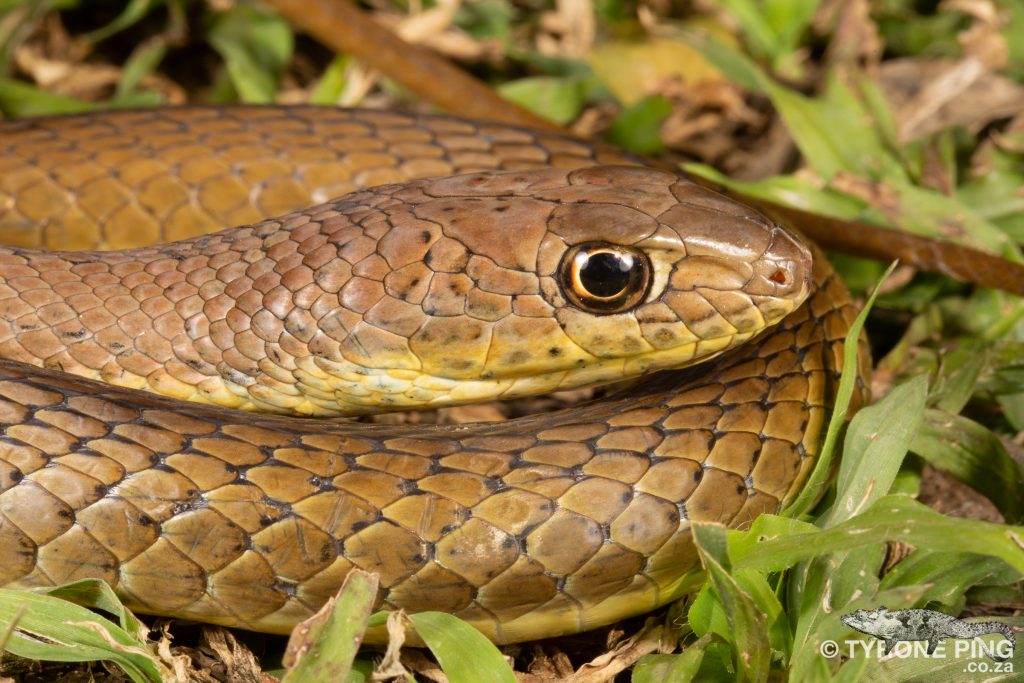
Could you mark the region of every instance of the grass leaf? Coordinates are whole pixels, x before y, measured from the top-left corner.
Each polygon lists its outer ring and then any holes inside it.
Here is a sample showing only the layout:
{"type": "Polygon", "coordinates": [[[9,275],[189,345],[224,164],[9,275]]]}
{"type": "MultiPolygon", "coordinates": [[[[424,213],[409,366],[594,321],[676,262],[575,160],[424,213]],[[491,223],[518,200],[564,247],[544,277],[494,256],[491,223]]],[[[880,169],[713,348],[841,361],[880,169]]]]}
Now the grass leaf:
{"type": "Polygon", "coordinates": [[[914,439],[911,448],[929,462],[947,472],[984,495],[991,500],[1010,523],[1024,522],[1024,468],[1011,458],[997,436],[981,425],[963,416],[944,411],[931,409],[925,412],[923,424],[914,439]]]}
{"type": "Polygon", "coordinates": [[[377,595],[379,580],[377,576],[354,568],[348,574],[336,598],[332,599],[315,615],[295,628],[289,641],[285,664],[292,666],[282,679],[282,683],[299,683],[303,681],[333,680],[342,681],[348,678],[363,638],[377,595]]]}
{"type": "Polygon", "coordinates": [[[818,460],[807,482],[793,503],[784,513],[788,516],[797,517],[807,513],[819,500],[832,475],[836,450],[839,434],[845,424],[846,416],[858,377],[858,347],[864,324],[880,290],[897,265],[894,261],[883,274],[872,293],[850,327],[844,341],[843,362],[843,369],[837,390],[832,413],[818,460]]]}
{"type": "Polygon", "coordinates": [[[819,520],[819,525],[828,527],[849,519],[884,495],[891,487],[917,429],[922,421],[929,379],[920,375],[895,388],[879,402],[858,412],[851,422],[845,441],[844,454],[836,484],[837,494],[835,503],[819,520]]]}
{"type": "Polygon", "coordinates": [[[211,45],[224,59],[231,82],[243,101],[249,103],[269,103],[274,101],[277,93],[279,79],[292,54],[294,37],[289,26],[284,20],[277,16],[248,5],[237,5],[226,11],[215,15],[208,32],[207,37],[211,45]]]}
{"type": "MultiPolygon", "coordinates": [[[[730,551],[735,567],[774,571],[784,570],[801,560],[834,552],[846,551],[885,541],[899,540],[916,547],[940,547],[947,551],[967,552],[999,557],[1024,575],[1024,554],[1021,550],[1024,528],[966,519],[949,518],[905,496],[891,495],[881,498],[862,513],[830,528],[808,533],[796,534],[750,543],[734,543],[730,536],[730,551]]],[[[750,532],[729,532],[736,535],[750,532]]]]}
{"type": "Polygon", "coordinates": [[[496,647],[478,631],[464,622],[449,614],[438,612],[422,612],[408,615],[413,627],[432,652],[451,683],[475,683],[482,681],[497,683],[515,683],[516,679],[512,670],[496,647]]]}
{"type": "Polygon", "coordinates": [[[86,608],[63,599],[39,592],[9,589],[0,589],[0,633],[11,631],[5,649],[18,656],[36,660],[69,662],[110,661],[120,667],[135,682],[160,681],[169,674],[144,642],[111,621],[86,608]]]}
{"type": "Polygon", "coordinates": [[[767,631],[769,623],[768,615],[758,607],[753,599],[730,572],[726,531],[724,527],[712,524],[693,524],[694,541],[700,554],[702,564],[711,579],[728,621],[729,632],[735,645],[736,664],[742,675],[741,680],[766,681],[771,655],[767,631]]]}
{"type": "Polygon", "coordinates": [[[573,121],[579,114],[585,102],[585,85],[580,77],[559,77],[542,76],[519,79],[504,84],[497,89],[504,97],[553,122],[563,124],[573,121]]]}
{"type": "Polygon", "coordinates": [[[681,654],[675,655],[661,654],[647,655],[638,660],[634,667],[631,679],[632,683],[687,683],[694,680],[699,670],[708,646],[714,639],[714,635],[708,634],[703,636],[693,643],[686,646],[681,654]]]}
{"type": "Polygon", "coordinates": [[[46,91],[16,80],[0,78],[0,108],[7,117],[16,118],[42,115],[75,113],[91,111],[97,108],[96,104],[71,97],[57,94],[46,91]]]}
{"type": "Polygon", "coordinates": [[[653,95],[642,99],[620,112],[613,122],[608,134],[609,141],[637,154],[653,155],[663,151],[663,144],[661,140],[661,125],[671,112],[672,106],[670,102],[660,95],[653,95]]]}

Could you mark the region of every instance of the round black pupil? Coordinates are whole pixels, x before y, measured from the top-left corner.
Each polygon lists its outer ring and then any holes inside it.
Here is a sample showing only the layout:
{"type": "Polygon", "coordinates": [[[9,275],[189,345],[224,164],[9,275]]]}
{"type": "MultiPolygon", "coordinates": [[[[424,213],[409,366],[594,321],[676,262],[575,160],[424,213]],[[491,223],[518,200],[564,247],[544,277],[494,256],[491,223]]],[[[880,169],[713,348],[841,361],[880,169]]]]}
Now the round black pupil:
{"type": "Polygon", "coordinates": [[[606,298],[619,294],[625,289],[630,280],[630,271],[632,264],[622,259],[619,255],[607,252],[600,252],[591,256],[580,270],[579,276],[581,282],[590,294],[597,297],[606,298]]]}

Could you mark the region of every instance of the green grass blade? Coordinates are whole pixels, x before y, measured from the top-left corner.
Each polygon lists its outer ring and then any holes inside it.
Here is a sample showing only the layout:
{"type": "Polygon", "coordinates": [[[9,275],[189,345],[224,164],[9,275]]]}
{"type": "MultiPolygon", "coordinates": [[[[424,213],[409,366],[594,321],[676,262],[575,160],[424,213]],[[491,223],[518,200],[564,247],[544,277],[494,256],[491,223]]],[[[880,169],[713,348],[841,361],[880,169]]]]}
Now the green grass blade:
{"type": "Polygon", "coordinates": [[[143,19],[154,8],[155,0],[130,0],[118,16],[104,26],[84,35],[84,39],[91,42],[98,42],[105,39],[134,25],[143,19]]]}
{"type": "Polygon", "coordinates": [[[960,413],[972,397],[980,375],[992,362],[992,344],[984,339],[973,337],[963,337],[955,347],[943,353],[940,370],[929,396],[929,405],[949,413],[960,413]]]}
{"type": "Polygon", "coordinates": [[[699,552],[703,566],[711,579],[728,621],[730,640],[735,644],[736,664],[742,675],[741,680],[766,681],[771,657],[771,649],[768,637],[769,616],[756,605],[753,597],[747,592],[730,572],[727,537],[724,527],[711,524],[693,524],[694,540],[699,552]]]}
{"type": "Polygon", "coordinates": [[[336,55],[322,73],[319,80],[310,97],[311,104],[330,106],[336,105],[348,81],[347,72],[353,60],[347,55],[336,55]]]}
{"type": "Polygon", "coordinates": [[[665,655],[661,654],[647,655],[638,660],[633,669],[630,683],[687,683],[695,679],[699,670],[708,646],[713,641],[713,636],[709,634],[686,646],[681,654],[675,655],[665,655]]]}
{"type": "Polygon", "coordinates": [[[965,417],[939,410],[928,410],[921,428],[910,448],[926,460],[980,492],[993,502],[1009,523],[1024,522],[1024,469],[1009,455],[997,436],[981,425],[965,417]]]}
{"type": "Polygon", "coordinates": [[[354,568],[347,576],[337,597],[310,619],[296,627],[289,642],[288,649],[289,660],[292,656],[296,660],[282,679],[282,683],[299,683],[303,681],[342,681],[348,679],[353,663],[362,641],[377,595],[379,580],[377,576],[354,568]]]}
{"type": "Polygon", "coordinates": [[[609,141],[629,151],[645,155],[654,155],[662,152],[664,147],[661,137],[661,126],[672,110],[671,103],[661,95],[652,95],[642,99],[620,112],[613,122],[608,132],[609,141]]]}
{"type": "Polygon", "coordinates": [[[117,617],[119,626],[138,641],[144,642],[150,632],[135,615],[123,605],[110,586],[105,581],[97,579],[84,579],[54,587],[41,587],[32,590],[37,593],[63,599],[91,609],[101,609],[117,617]]]}
{"type": "Polygon", "coordinates": [[[249,103],[272,103],[277,93],[279,79],[292,54],[294,37],[288,24],[277,16],[247,5],[238,5],[216,16],[207,35],[210,44],[224,59],[231,82],[243,101],[249,103]]]}
{"type": "Polygon", "coordinates": [[[864,306],[852,324],[845,338],[843,355],[844,367],[837,390],[833,411],[827,429],[820,456],[806,484],[791,506],[783,512],[786,516],[797,517],[808,513],[821,497],[831,477],[835,455],[836,446],[840,432],[845,424],[846,416],[858,376],[858,344],[865,322],[881,288],[896,267],[897,262],[893,262],[883,274],[864,306]]]}
{"type": "Polygon", "coordinates": [[[141,43],[125,63],[117,86],[116,99],[123,98],[136,91],[144,78],[154,73],[166,55],[167,49],[167,43],[163,40],[159,38],[141,43]]]}
{"type": "Polygon", "coordinates": [[[88,609],[59,598],[31,591],[0,589],[0,633],[11,631],[5,649],[16,655],[30,659],[48,661],[77,662],[105,660],[118,665],[134,682],[162,681],[165,671],[157,658],[148,648],[146,643],[138,640],[116,624],[88,609]]]}
{"type": "Polygon", "coordinates": [[[507,82],[497,89],[502,96],[549,120],[559,124],[566,124],[574,120],[579,114],[585,102],[585,94],[582,80],[577,77],[536,76],[507,82]]]}
{"type": "Polygon", "coordinates": [[[0,78],[0,108],[6,116],[13,118],[55,114],[65,114],[91,111],[97,108],[96,104],[71,97],[52,93],[13,79],[0,78]]]}
{"type": "Polygon", "coordinates": [[[888,571],[880,583],[881,589],[897,588],[904,586],[924,586],[925,590],[920,599],[932,605],[941,605],[953,613],[959,613],[964,607],[966,590],[977,585],[1010,585],[1017,581],[1020,574],[1000,560],[976,554],[918,551],[905,558],[888,571]]]}
{"type": "Polygon", "coordinates": [[[844,445],[845,453],[836,482],[836,500],[827,512],[819,519],[818,525],[828,527],[849,519],[865,509],[889,491],[923,417],[928,386],[928,377],[919,376],[895,388],[881,401],[860,411],[851,422],[844,445]]]}
{"type": "Polygon", "coordinates": [[[791,535],[755,542],[734,542],[732,536],[750,532],[730,532],[730,553],[735,567],[757,569],[763,571],[781,571],[803,560],[836,552],[850,551],[868,545],[895,540],[917,547],[939,547],[946,551],[966,552],[999,557],[1024,575],[1024,527],[947,517],[907,497],[890,495],[880,499],[862,513],[835,526],[815,532],[791,535]]]}
{"type": "Polygon", "coordinates": [[[422,612],[408,615],[413,627],[432,652],[451,683],[478,683],[483,680],[492,683],[515,683],[516,679],[514,673],[496,647],[478,631],[464,622],[449,614],[438,612],[422,612]]]}

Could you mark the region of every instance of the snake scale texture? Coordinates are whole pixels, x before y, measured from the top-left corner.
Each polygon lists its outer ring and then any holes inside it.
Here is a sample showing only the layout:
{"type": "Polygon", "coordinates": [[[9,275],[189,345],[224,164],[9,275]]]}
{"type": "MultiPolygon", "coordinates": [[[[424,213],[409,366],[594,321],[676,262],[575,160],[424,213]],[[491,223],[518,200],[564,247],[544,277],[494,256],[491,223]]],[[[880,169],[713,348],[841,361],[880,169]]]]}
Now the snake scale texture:
{"type": "Polygon", "coordinates": [[[450,118],[300,107],[171,109],[4,122],[0,134],[0,267],[0,403],[0,585],[45,586],[88,577],[103,578],[136,610],[270,632],[285,632],[323,605],[354,566],[380,574],[383,607],[454,612],[500,644],[581,631],[653,609],[689,589],[697,559],[688,528],[692,520],[740,527],[793,499],[815,461],[842,362],[842,341],[855,313],[847,291],[822,256],[748,208],[618,153],[552,134],[450,118]],[[236,408],[319,416],[457,404],[641,376],[630,391],[559,411],[500,422],[445,426],[367,424],[230,410],[236,408]],[[592,261],[617,278],[629,267],[628,300],[572,293],[592,261]]]}

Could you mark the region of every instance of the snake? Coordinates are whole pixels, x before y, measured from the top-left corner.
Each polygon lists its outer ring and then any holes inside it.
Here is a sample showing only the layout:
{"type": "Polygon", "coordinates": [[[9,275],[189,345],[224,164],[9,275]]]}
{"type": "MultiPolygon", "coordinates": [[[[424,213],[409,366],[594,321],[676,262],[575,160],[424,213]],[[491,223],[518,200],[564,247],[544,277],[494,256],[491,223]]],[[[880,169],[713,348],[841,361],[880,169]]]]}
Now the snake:
{"type": "MultiPolygon", "coordinates": [[[[102,578],[137,611],[272,633],[286,633],[334,595],[353,568],[379,575],[378,606],[390,609],[447,611],[500,644],[580,632],[653,610],[692,590],[699,563],[690,525],[706,521],[745,529],[759,514],[779,512],[800,492],[819,453],[856,308],[840,278],[813,244],[750,208],[622,152],[557,134],[447,116],[298,106],[188,106],[13,120],[0,128],[0,418],[0,585],[27,588],[102,578]],[[345,417],[402,409],[422,410],[609,383],[625,388],[564,409],[499,421],[462,424],[376,424],[345,417]]],[[[864,402],[870,361],[861,340],[857,401],[864,402]]]]}

